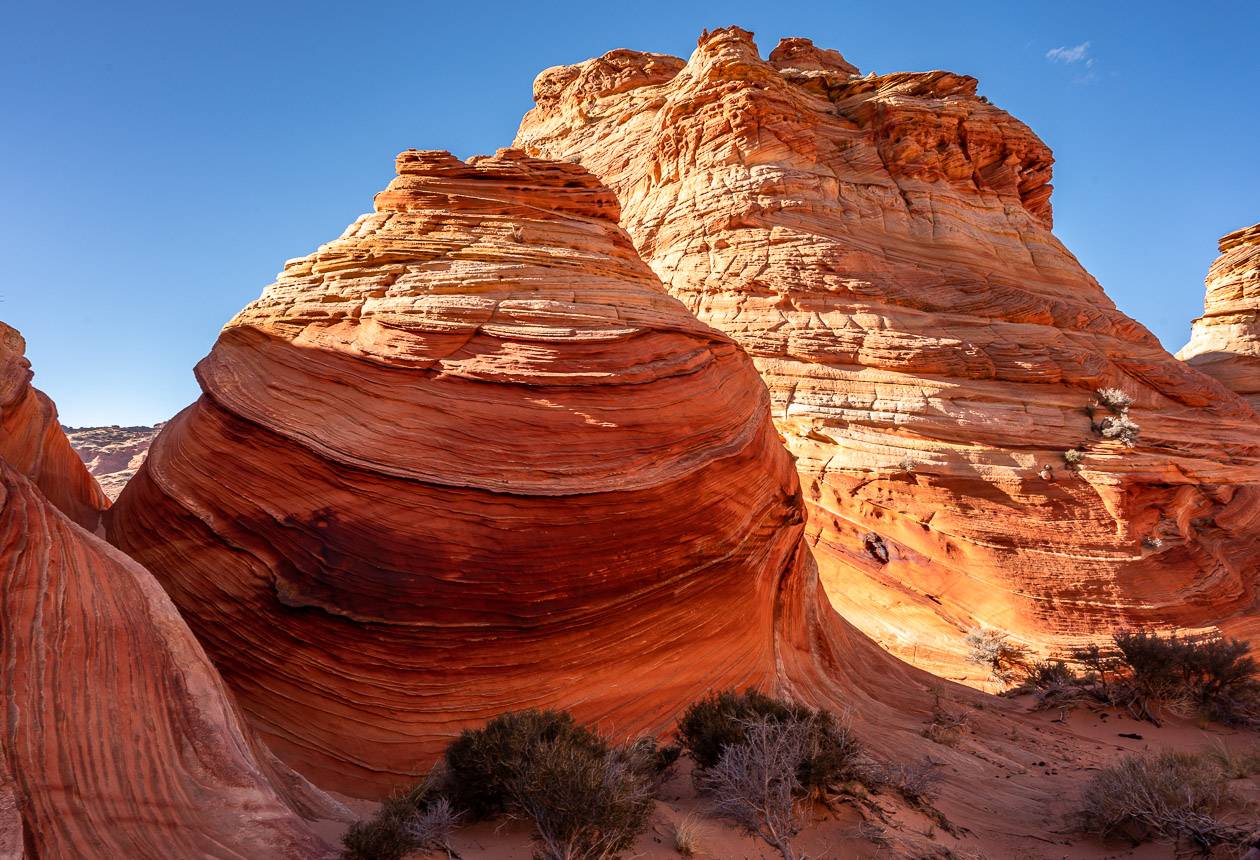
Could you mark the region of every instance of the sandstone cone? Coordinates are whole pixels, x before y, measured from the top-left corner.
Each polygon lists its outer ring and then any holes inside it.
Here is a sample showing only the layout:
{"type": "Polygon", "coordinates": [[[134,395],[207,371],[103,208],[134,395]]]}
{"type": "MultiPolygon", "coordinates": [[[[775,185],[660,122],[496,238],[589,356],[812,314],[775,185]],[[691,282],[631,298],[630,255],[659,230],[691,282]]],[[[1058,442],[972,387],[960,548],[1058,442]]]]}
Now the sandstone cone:
{"type": "Polygon", "coordinates": [[[0,730],[0,856],[99,860],[189,858],[317,858],[333,854],[294,813],[333,815],[339,806],[310,787],[255,742],[209,660],[156,582],[138,564],[76,525],[49,503],[30,481],[0,459],[0,705],[8,716],[0,730]]]}
{"type": "Polygon", "coordinates": [[[29,360],[25,356],[25,341],[15,329],[0,321],[0,458],[8,462],[11,467],[30,478],[47,498],[72,520],[90,530],[95,529],[109,501],[69,444],[57,420],[57,411],[51,400],[30,384],[33,376],[29,360]]]}
{"type": "Polygon", "coordinates": [[[1260,468],[1255,411],[1216,382],[1174,360],[1144,328],[1120,312],[1051,231],[1051,152],[1028,127],[976,94],[976,79],[943,71],[861,76],[840,54],[788,39],[764,61],[746,30],[732,28],[705,34],[689,61],[623,50],[540,74],[516,143],[533,154],[581,163],[612,187],[622,203],[622,223],[672,295],[748,349],[771,390],[775,421],[797,459],[809,512],[808,537],[840,613],[896,652],[935,671],[982,681],[984,672],[964,662],[963,632],[976,625],[1006,630],[1037,650],[1058,650],[1124,625],[1217,626],[1246,633],[1260,557],[1260,468]],[[1136,449],[1100,436],[1087,412],[1098,388],[1121,387],[1135,399],[1129,415],[1142,429],[1136,449]],[[1083,451],[1079,472],[1065,467],[1065,451],[1083,451]]]}
{"type": "Polygon", "coordinates": [[[420,776],[457,730],[514,707],[561,707],[619,734],[666,729],[682,705],[714,686],[777,686],[782,667],[814,660],[808,629],[819,609],[813,569],[802,545],[803,517],[797,476],[769,418],[769,395],[744,352],[667,295],[619,226],[615,197],[582,167],[533,160],[511,150],[463,163],[447,153],[408,151],[398,157],[398,176],[341,238],[288,265],[275,283],[229,323],[197,373],[205,395],[166,426],[110,516],[110,539],[157,574],[274,750],[320,784],[360,796],[379,796],[420,776]]]}
{"type": "Polygon", "coordinates": [[[1206,279],[1205,315],[1194,321],[1190,342],[1176,355],[1195,368],[1216,378],[1227,387],[1243,396],[1255,408],[1260,408],[1260,223],[1226,235],[1219,242],[1220,255],[1212,265],[1206,279]]]}

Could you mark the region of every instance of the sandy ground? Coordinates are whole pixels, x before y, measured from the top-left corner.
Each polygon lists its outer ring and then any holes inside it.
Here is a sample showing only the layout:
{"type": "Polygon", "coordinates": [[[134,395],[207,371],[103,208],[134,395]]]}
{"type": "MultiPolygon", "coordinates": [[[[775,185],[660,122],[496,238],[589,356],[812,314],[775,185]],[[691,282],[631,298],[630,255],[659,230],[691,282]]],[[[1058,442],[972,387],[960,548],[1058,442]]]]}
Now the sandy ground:
{"type": "MultiPolygon", "coordinates": [[[[1189,719],[1169,718],[1162,727],[1138,721],[1116,710],[1081,706],[1069,712],[1029,710],[1013,731],[1033,748],[1043,747],[1045,758],[1026,771],[1006,773],[1001,779],[1049,777],[1069,787],[1049,809],[1048,820],[1060,822],[1051,830],[1026,828],[1001,808],[991,809],[995,820],[1008,819],[999,834],[977,839],[966,822],[915,809],[890,790],[846,801],[829,810],[818,805],[809,811],[807,825],[794,844],[812,860],[860,860],[864,858],[984,858],[988,860],[1055,860],[1083,858],[1090,860],[1148,860],[1194,856],[1177,853],[1170,843],[1132,846],[1123,840],[1106,845],[1073,831],[1072,818],[1081,788],[1101,762],[1143,750],[1197,751],[1219,745],[1238,752],[1258,747],[1260,740],[1255,734],[1189,719]]],[[[661,860],[681,857],[674,844],[675,826],[688,818],[699,828],[697,857],[713,860],[782,860],[777,852],[725,822],[710,816],[706,801],[695,792],[686,762],[662,790],[650,826],[624,860],[661,860]]],[[[529,825],[524,821],[506,820],[464,826],[455,833],[452,846],[464,860],[530,860],[533,855],[529,825]]],[[[1260,784],[1254,777],[1233,783],[1238,795],[1250,802],[1260,801],[1260,784]]],[[[321,821],[318,831],[331,842],[338,843],[345,825],[321,821]]],[[[367,818],[377,808],[373,803],[343,798],[356,814],[367,818]]],[[[944,766],[942,780],[969,778],[944,766]]],[[[1031,710],[1032,697],[1016,700],[1031,710]]],[[[987,787],[977,784],[973,789],[982,795],[987,787]]],[[[1246,822],[1245,811],[1240,810],[1238,821],[1246,822]]],[[[415,858],[443,856],[417,853],[415,858]]],[[[1221,851],[1217,857],[1235,856],[1221,851]]]]}

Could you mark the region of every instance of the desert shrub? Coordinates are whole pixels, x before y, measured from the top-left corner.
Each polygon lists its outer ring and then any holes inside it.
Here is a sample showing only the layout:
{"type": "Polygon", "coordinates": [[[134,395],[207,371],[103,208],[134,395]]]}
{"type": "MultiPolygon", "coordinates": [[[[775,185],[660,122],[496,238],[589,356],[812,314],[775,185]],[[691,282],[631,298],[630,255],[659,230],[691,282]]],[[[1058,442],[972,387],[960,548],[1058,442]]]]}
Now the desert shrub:
{"type": "Polygon", "coordinates": [[[682,818],[674,825],[673,838],[673,846],[678,853],[683,856],[694,856],[699,852],[703,837],[703,831],[702,824],[696,816],[691,813],[682,818]]]}
{"type": "Polygon", "coordinates": [[[842,782],[861,778],[862,746],[849,727],[829,711],[813,709],[749,689],[742,693],[730,690],[715,692],[689,706],[681,718],[678,729],[679,741],[701,772],[716,766],[726,748],[745,742],[749,721],[762,720],[777,723],[802,725],[805,736],[805,754],[797,766],[796,778],[806,793],[821,795],[842,782]]]}
{"type": "Polygon", "coordinates": [[[916,459],[907,453],[898,463],[898,467],[901,472],[912,473],[916,470],[918,463],[916,459]]]}
{"type": "Polygon", "coordinates": [[[1131,698],[1130,708],[1149,718],[1154,716],[1153,709],[1164,703],[1186,699],[1210,717],[1230,722],[1245,721],[1255,713],[1257,699],[1256,662],[1249,654],[1249,643],[1217,637],[1180,637],[1175,634],[1164,637],[1145,631],[1121,631],[1113,639],[1130,674],[1121,685],[1131,698]]]}
{"type": "Polygon", "coordinates": [[[919,806],[924,806],[930,803],[941,780],[941,776],[931,761],[925,759],[917,762],[901,762],[886,764],[880,770],[881,781],[895,790],[912,803],[919,806]]]}
{"type": "Polygon", "coordinates": [[[1121,389],[1115,388],[1105,388],[1096,390],[1096,396],[1099,403],[1114,414],[1119,415],[1126,414],[1133,401],[1133,397],[1121,389]]]}
{"type": "Polygon", "coordinates": [[[1137,842],[1163,838],[1204,850],[1226,843],[1238,843],[1248,835],[1248,830],[1218,819],[1215,813],[1230,800],[1226,774],[1209,757],[1185,753],[1164,752],[1158,753],[1146,752],[1127,756],[1096,774],[1084,788],[1079,815],[1081,829],[1101,836],[1124,835],[1137,842]]]}
{"type": "Polygon", "coordinates": [[[492,719],[483,728],[466,730],[447,748],[445,756],[449,785],[449,796],[455,807],[476,819],[491,818],[507,811],[512,802],[512,787],[521,774],[529,769],[534,751],[542,744],[560,744],[582,749],[594,757],[602,757],[608,750],[608,744],[599,735],[577,724],[568,712],[531,710],[506,713],[492,719]]]}
{"type": "Polygon", "coordinates": [[[446,749],[447,793],[454,807],[476,818],[488,818],[504,813],[524,816],[534,823],[538,857],[547,860],[607,860],[626,850],[646,825],[660,778],[679,756],[677,748],[661,748],[650,738],[615,747],[589,728],[577,724],[568,712],[527,710],[502,714],[478,729],[465,731],[446,749]]]}
{"type": "Polygon", "coordinates": [[[1097,432],[1105,438],[1119,441],[1127,447],[1135,447],[1140,435],[1140,426],[1128,416],[1128,414],[1113,416],[1106,416],[1097,423],[1097,432]]]}
{"type": "Polygon", "coordinates": [[[977,627],[972,629],[966,634],[967,656],[968,661],[987,668],[994,679],[1002,683],[1009,683],[1016,678],[1026,663],[1027,653],[1023,647],[1009,641],[1007,634],[993,630],[986,630],[977,627]]]}
{"type": "Polygon", "coordinates": [[[641,756],[630,747],[611,748],[601,754],[588,745],[574,743],[565,737],[540,742],[531,750],[529,765],[511,784],[513,805],[535,824],[538,860],[609,860],[632,846],[637,835],[645,829],[653,808],[653,772],[643,770],[641,756]]]}
{"type": "Polygon", "coordinates": [[[1080,464],[1084,461],[1085,455],[1085,451],[1079,448],[1075,448],[1064,451],[1062,455],[1067,469],[1074,471],[1079,470],[1080,464]]]}
{"type": "Polygon", "coordinates": [[[969,723],[969,715],[964,711],[949,707],[946,703],[939,688],[933,688],[934,703],[932,710],[932,718],[922,733],[924,737],[943,745],[953,747],[959,742],[969,723]]]}
{"type": "Polygon", "coordinates": [[[438,778],[432,776],[406,791],[396,794],[384,801],[373,818],[353,823],[342,838],[342,860],[398,860],[409,853],[424,847],[413,831],[415,825],[440,798],[438,794],[438,778]]]}
{"type": "Polygon", "coordinates": [[[712,798],[715,812],[743,827],[776,849],[785,860],[799,860],[791,841],[803,826],[798,802],[805,789],[797,777],[799,765],[809,756],[809,722],[800,719],[778,720],[762,714],[742,720],[740,741],[724,747],[717,761],[701,773],[700,782],[702,790],[712,798]]]}
{"type": "Polygon", "coordinates": [[[444,851],[449,857],[453,857],[455,853],[450,844],[451,835],[463,814],[455,810],[448,798],[440,795],[410,821],[405,830],[416,847],[427,850],[444,851]]]}

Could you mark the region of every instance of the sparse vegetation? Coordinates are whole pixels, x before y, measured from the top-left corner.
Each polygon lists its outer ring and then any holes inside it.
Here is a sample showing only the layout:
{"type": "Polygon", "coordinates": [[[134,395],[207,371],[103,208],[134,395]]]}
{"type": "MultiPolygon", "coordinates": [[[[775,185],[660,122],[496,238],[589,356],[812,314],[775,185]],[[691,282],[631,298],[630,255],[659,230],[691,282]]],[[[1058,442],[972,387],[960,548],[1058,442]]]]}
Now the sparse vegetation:
{"type": "Polygon", "coordinates": [[[920,807],[928,805],[934,796],[942,779],[933,762],[926,760],[910,763],[894,763],[883,766],[880,772],[881,781],[895,790],[913,804],[920,807]]]}
{"type": "MultiPolygon", "coordinates": [[[[1113,388],[1104,388],[1096,391],[1097,403],[1111,413],[1092,423],[1093,430],[1104,438],[1119,441],[1127,447],[1135,447],[1140,435],[1140,426],[1129,416],[1129,409],[1133,401],[1132,397],[1121,389],[1113,388]]],[[[1095,412],[1095,408],[1092,403],[1088,410],[1092,419],[1095,412]]]]}
{"type": "Polygon", "coordinates": [[[726,750],[746,741],[748,724],[759,721],[803,726],[805,738],[804,755],[796,766],[796,778],[805,793],[825,797],[837,784],[861,778],[862,746],[846,724],[829,711],[812,709],[750,689],[742,693],[728,690],[713,693],[690,706],[684,713],[678,728],[679,741],[701,772],[715,767],[726,750]]]}
{"type": "Polygon", "coordinates": [[[716,763],[702,772],[700,779],[701,788],[712,798],[715,812],[743,827],[777,850],[785,860],[801,860],[790,842],[799,833],[803,822],[799,806],[804,787],[797,775],[802,764],[810,757],[810,722],[799,719],[777,720],[765,714],[744,719],[741,725],[742,741],[724,747],[716,763]]]}
{"type": "Polygon", "coordinates": [[[965,712],[947,706],[942,695],[940,688],[934,688],[933,692],[934,702],[932,712],[932,720],[922,732],[923,736],[942,745],[953,747],[960,741],[969,723],[969,715],[965,712]]]}
{"type": "MultiPolygon", "coordinates": [[[[342,838],[342,860],[398,860],[407,854],[425,846],[415,832],[418,822],[427,814],[428,808],[439,800],[438,787],[441,779],[435,775],[431,776],[407,791],[399,793],[384,801],[374,818],[353,823],[342,838]]],[[[449,829],[443,837],[449,836],[449,829]]]]}
{"type": "Polygon", "coordinates": [[[994,679],[1005,684],[1016,679],[1027,664],[1027,650],[1021,646],[1010,641],[1008,635],[1000,631],[984,629],[977,627],[971,629],[964,638],[968,649],[967,656],[968,661],[987,668],[994,679]]]}
{"type": "Polygon", "coordinates": [[[398,860],[408,853],[422,849],[444,851],[451,857],[450,834],[462,818],[491,818],[505,813],[529,819],[534,825],[538,860],[610,860],[631,846],[649,818],[657,786],[679,755],[677,747],[660,748],[652,739],[616,746],[578,723],[567,712],[529,710],[502,714],[478,729],[465,731],[447,748],[443,768],[412,790],[386,801],[373,819],[353,824],[343,839],[343,860],[398,860]]]}
{"type": "Polygon", "coordinates": [[[1164,710],[1197,712],[1213,720],[1233,724],[1260,725],[1260,685],[1256,677],[1260,671],[1247,643],[1215,636],[1186,637],[1175,634],[1164,636],[1148,631],[1122,631],[1113,636],[1114,651],[1106,654],[1097,644],[1075,650],[1072,657],[1085,671],[1078,673],[1062,661],[1031,664],[1017,692],[1038,691],[1043,706],[1065,705],[1086,695],[1115,706],[1124,707],[1132,716],[1159,724],[1164,710]]]}
{"type": "Polygon", "coordinates": [[[898,469],[903,472],[908,473],[912,473],[916,470],[918,463],[916,459],[907,453],[898,463],[898,469]]]}
{"type": "Polygon", "coordinates": [[[1228,787],[1226,774],[1209,756],[1175,752],[1147,753],[1128,755],[1095,775],[1084,789],[1080,812],[1080,825],[1083,830],[1102,836],[1123,835],[1136,842],[1162,838],[1199,850],[1205,856],[1214,847],[1224,844],[1240,844],[1250,830],[1219,818],[1217,813],[1232,800],[1228,787]]]}
{"type": "Polygon", "coordinates": [[[1080,465],[1084,460],[1085,456],[1085,451],[1079,448],[1074,448],[1063,452],[1063,458],[1067,469],[1071,471],[1079,471],[1080,465]]]}
{"type": "Polygon", "coordinates": [[[674,826],[673,837],[673,844],[675,849],[680,855],[688,857],[696,856],[700,850],[703,833],[702,823],[694,814],[688,814],[680,819],[674,826]]]}

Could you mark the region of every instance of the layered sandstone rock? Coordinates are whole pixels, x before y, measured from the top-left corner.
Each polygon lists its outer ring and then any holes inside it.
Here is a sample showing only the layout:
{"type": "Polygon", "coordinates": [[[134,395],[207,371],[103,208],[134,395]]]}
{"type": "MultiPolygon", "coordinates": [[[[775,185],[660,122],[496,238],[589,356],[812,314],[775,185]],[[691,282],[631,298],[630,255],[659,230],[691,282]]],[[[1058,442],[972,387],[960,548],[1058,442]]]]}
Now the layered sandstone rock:
{"type": "Polygon", "coordinates": [[[95,529],[109,501],[69,444],[57,420],[56,408],[48,397],[31,385],[33,374],[29,360],[25,356],[25,341],[15,329],[0,321],[0,458],[31,479],[47,498],[72,520],[89,529],[95,529]]]}
{"type": "Polygon", "coordinates": [[[116,425],[97,427],[63,428],[71,445],[106,495],[112,500],[116,499],[145,458],[149,445],[165,423],[161,422],[154,426],[120,426],[116,425]]]}
{"type": "Polygon", "coordinates": [[[337,806],[279,763],[253,739],[216,672],[165,594],[147,571],[65,517],[24,477],[0,458],[0,705],[7,716],[0,728],[0,853],[3,857],[114,859],[125,858],[286,858],[305,860],[333,854],[295,813],[333,815],[337,806]]]}
{"type": "Polygon", "coordinates": [[[762,60],[748,32],[733,28],[704,34],[689,61],[622,50],[580,64],[546,70],[535,81],[536,106],[522,122],[516,144],[534,154],[582,163],[612,187],[622,203],[622,223],[672,295],[748,349],[772,391],[774,419],[797,458],[809,510],[809,538],[840,612],[889,648],[935,671],[982,679],[964,660],[963,632],[974,625],[1004,629],[1038,650],[1054,650],[1122,625],[1226,626],[1245,633],[1260,559],[1260,464],[1253,409],[1212,380],[1174,360],[1144,328],[1121,313],[1051,232],[1051,153],[1029,128],[976,94],[976,79],[943,71],[863,76],[839,54],[791,38],[762,60]],[[1093,429],[1110,415],[1092,404],[1096,389],[1114,387],[1131,394],[1140,437],[1134,449],[1093,429]],[[1066,467],[1068,451],[1080,451],[1079,471],[1066,467]]]}
{"type": "Polygon", "coordinates": [[[662,288],[619,226],[615,197],[581,167],[533,160],[513,151],[462,162],[447,153],[408,151],[398,157],[398,176],[342,237],[287,265],[277,281],[230,323],[196,371],[205,395],[166,426],[110,516],[109,538],[158,575],[277,754],[324,785],[360,796],[378,796],[421,775],[457,730],[514,707],[558,706],[619,733],[666,729],[681,705],[713,686],[778,685],[788,664],[800,680],[816,676],[818,592],[803,544],[799,482],[769,418],[768,394],[747,356],[727,337],[699,322],[662,288]]]}
{"type": "Polygon", "coordinates": [[[1193,367],[1212,376],[1248,400],[1254,408],[1260,408],[1260,223],[1225,235],[1219,242],[1220,255],[1210,268],[1206,280],[1205,315],[1194,321],[1190,342],[1176,355],[1193,367]]]}

